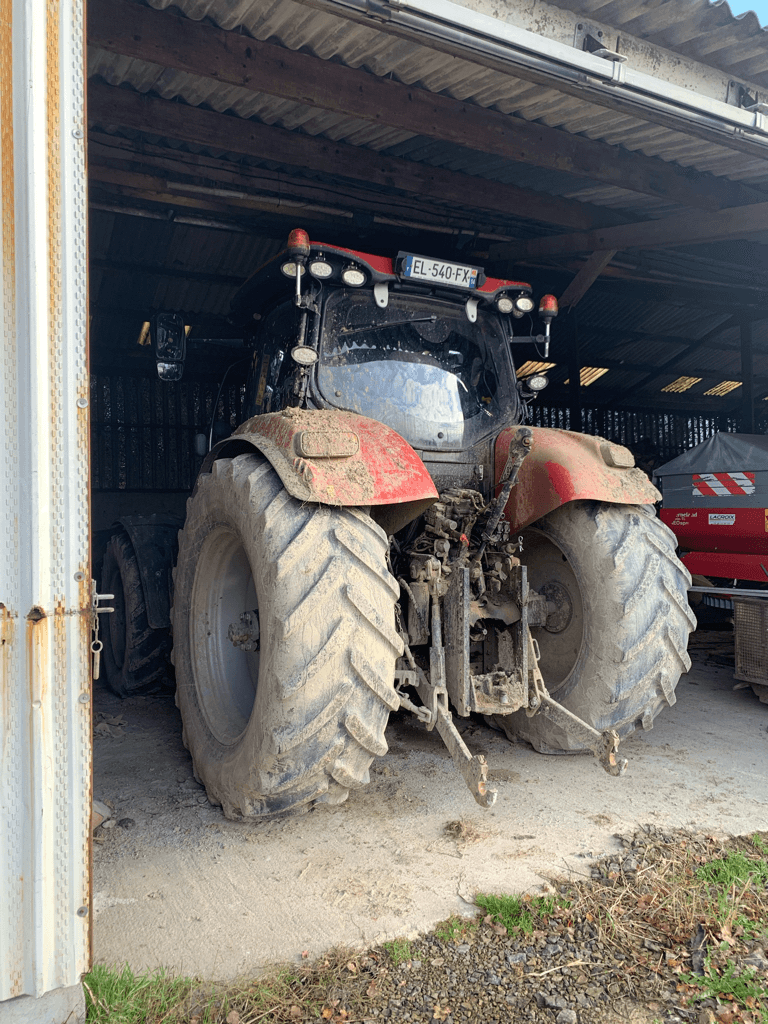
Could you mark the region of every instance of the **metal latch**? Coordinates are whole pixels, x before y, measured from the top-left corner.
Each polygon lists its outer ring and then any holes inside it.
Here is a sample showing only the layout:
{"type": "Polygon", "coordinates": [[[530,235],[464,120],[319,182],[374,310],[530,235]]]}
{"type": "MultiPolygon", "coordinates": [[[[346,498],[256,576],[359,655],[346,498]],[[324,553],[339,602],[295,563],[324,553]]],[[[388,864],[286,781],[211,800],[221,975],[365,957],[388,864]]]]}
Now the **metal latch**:
{"type": "Polygon", "coordinates": [[[91,588],[92,639],[91,648],[93,659],[93,671],[92,676],[94,681],[99,679],[100,673],[100,661],[103,643],[99,638],[99,614],[114,613],[114,607],[103,607],[100,602],[108,600],[114,600],[115,594],[99,594],[96,590],[96,581],[91,579],[91,588]]]}

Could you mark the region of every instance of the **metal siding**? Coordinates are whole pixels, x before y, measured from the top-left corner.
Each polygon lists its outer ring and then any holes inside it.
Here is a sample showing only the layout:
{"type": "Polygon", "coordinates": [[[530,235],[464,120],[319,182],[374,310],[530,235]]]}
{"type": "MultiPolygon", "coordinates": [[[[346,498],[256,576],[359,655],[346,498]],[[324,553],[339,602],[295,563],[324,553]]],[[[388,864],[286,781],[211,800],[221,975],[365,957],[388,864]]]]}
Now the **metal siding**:
{"type": "MultiPolygon", "coordinates": [[[[627,446],[639,457],[647,455],[649,446],[655,447],[662,459],[667,460],[698,444],[721,429],[736,430],[735,417],[727,417],[723,424],[717,412],[699,413],[636,409],[610,409],[603,406],[590,405],[585,402],[582,411],[583,428],[585,433],[598,435],[627,446]]],[[[572,430],[569,407],[533,402],[530,411],[530,420],[534,425],[572,430]]]]}
{"type": "Polygon", "coordinates": [[[0,475],[2,528],[0,551],[0,697],[2,701],[0,787],[0,1001],[76,984],[89,964],[89,916],[77,911],[89,905],[90,742],[90,638],[88,464],[88,381],[86,359],[86,201],[83,69],[83,0],[68,5],[36,0],[0,0],[3,24],[0,39],[0,168],[2,172],[3,338],[0,413],[5,429],[0,475]]]}

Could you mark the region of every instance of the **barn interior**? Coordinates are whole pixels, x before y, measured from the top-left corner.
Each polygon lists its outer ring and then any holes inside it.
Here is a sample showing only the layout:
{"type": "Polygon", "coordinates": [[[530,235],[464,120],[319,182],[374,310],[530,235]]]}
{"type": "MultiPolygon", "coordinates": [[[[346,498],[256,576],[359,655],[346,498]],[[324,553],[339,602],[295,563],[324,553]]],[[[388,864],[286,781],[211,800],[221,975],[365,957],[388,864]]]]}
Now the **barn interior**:
{"type": "Polygon", "coordinates": [[[274,4],[217,0],[90,1],[88,20],[92,474],[94,530],[103,537],[119,514],[167,510],[181,513],[201,462],[194,440],[217,420],[234,425],[241,417],[245,366],[242,332],[228,320],[229,302],[242,282],[284,247],[290,229],[303,227],[317,240],[386,256],[403,250],[484,267],[491,274],[530,281],[536,296],[552,291],[562,305],[548,358],[532,345],[514,352],[520,378],[546,368],[551,385],[532,404],[533,423],[595,433],[631,447],[643,465],[660,464],[719,430],[763,433],[768,410],[768,36],[752,13],[735,19],[726,3],[570,0],[461,7],[439,0],[403,4],[373,0],[282,0],[274,4]],[[188,354],[183,380],[172,384],[158,380],[147,328],[154,313],[181,313],[187,330],[188,354]]]}
{"type": "MultiPolygon", "coordinates": [[[[88,65],[92,514],[95,576],[115,520],[138,513],[168,512],[181,517],[203,458],[195,438],[242,421],[248,354],[240,328],[229,318],[230,301],[245,280],[284,248],[293,228],[334,245],[390,257],[402,250],[483,267],[492,275],[530,281],[536,300],[549,291],[561,301],[548,356],[533,343],[513,349],[519,378],[545,370],[550,384],[529,405],[532,424],[601,435],[631,448],[643,469],[651,470],[719,431],[765,432],[768,416],[768,37],[753,14],[735,19],[726,3],[703,0],[467,0],[466,7],[434,0],[89,0],[88,65]],[[179,313],[187,329],[187,361],[180,382],[159,380],[150,340],[150,320],[160,313],[179,313]]],[[[94,924],[94,949],[106,960],[125,956],[136,967],[172,964],[183,949],[185,971],[216,972],[326,948],[327,936],[356,943],[361,919],[371,936],[403,934],[404,919],[360,901],[336,906],[327,879],[346,875],[402,878],[401,849],[420,847],[470,800],[435,731],[428,734],[403,711],[385,772],[348,804],[351,840],[338,845],[325,817],[305,815],[291,836],[267,822],[250,851],[195,781],[171,695],[118,702],[103,670],[96,692],[95,793],[115,802],[114,826],[96,852],[95,890],[116,895],[94,924]],[[326,869],[307,875],[306,849],[322,856],[331,842],[326,869]],[[405,783],[424,770],[413,805],[405,783]],[[234,891],[249,916],[231,911],[234,891]]],[[[586,758],[545,758],[486,729],[477,746],[510,781],[505,815],[521,812],[521,832],[540,829],[559,860],[597,848],[625,820],[671,825],[684,813],[706,831],[727,825],[745,832],[764,819],[756,698],[732,692],[732,636],[699,632],[699,662],[656,732],[638,731],[633,754],[639,786],[622,791],[586,758]],[[521,775],[543,786],[517,787],[521,775]]],[[[452,866],[413,858],[408,927],[432,927],[436,878],[446,917],[459,905],[452,866]]],[[[481,843],[466,855],[482,865],[483,886],[508,886],[487,872],[507,864],[481,843]]],[[[540,882],[532,873],[514,883],[521,889],[540,882]]],[[[537,326],[519,319],[520,334],[537,326]]]]}

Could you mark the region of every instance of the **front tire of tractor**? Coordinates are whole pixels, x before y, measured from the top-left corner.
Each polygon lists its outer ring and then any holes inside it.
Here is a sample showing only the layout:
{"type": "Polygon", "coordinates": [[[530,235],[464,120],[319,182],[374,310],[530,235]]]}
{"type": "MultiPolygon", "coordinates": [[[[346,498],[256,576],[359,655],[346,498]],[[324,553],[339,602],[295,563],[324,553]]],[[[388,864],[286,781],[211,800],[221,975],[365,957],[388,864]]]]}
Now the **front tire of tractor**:
{"type": "Polygon", "coordinates": [[[395,628],[395,605],[400,589],[386,567],[387,535],[363,510],[303,504],[287,494],[272,466],[260,455],[248,454],[214,462],[210,473],[201,476],[188,506],[174,578],[173,632],[178,704],[182,715],[185,744],[191,752],[196,776],[205,786],[210,802],[220,804],[229,819],[251,818],[305,810],[316,803],[339,803],[369,780],[369,763],[388,750],[384,735],[390,711],[400,706],[394,687],[394,667],[404,645],[395,628]]]}
{"type": "Polygon", "coordinates": [[[125,698],[162,688],[169,673],[170,629],[153,629],[149,624],[145,596],[137,559],[131,540],[125,532],[121,531],[110,538],[103,558],[100,586],[101,593],[115,595],[112,604],[114,612],[100,617],[100,638],[103,644],[101,662],[108,686],[116,695],[125,698]]]}
{"type": "MultiPolygon", "coordinates": [[[[583,501],[566,504],[529,527],[523,534],[523,559],[527,565],[529,585],[562,605],[546,626],[531,629],[541,651],[540,666],[546,686],[553,698],[598,730],[615,729],[623,739],[638,728],[650,729],[659,710],[675,702],[675,688],[681,674],[691,668],[687,650],[688,635],[697,625],[686,598],[691,576],[676,556],[676,539],[670,530],[646,508],[583,501]]],[[[544,754],[583,751],[584,746],[540,714],[529,718],[522,710],[495,720],[510,738],[523,738],[544,754]]]]}

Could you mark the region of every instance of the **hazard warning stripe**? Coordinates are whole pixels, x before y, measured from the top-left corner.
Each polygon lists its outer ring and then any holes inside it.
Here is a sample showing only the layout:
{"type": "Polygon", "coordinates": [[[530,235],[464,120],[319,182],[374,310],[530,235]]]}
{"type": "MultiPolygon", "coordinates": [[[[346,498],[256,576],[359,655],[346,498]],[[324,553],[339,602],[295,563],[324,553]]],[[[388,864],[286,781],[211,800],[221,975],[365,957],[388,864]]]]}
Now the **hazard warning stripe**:
{"type": "Polygon", "coordinates": [[[731,495],[749,495],[755,493],[755,472],[739,472],[704,474],[694,474],[692,478],[692,490],[693,496],[719,497],[731,495]]]}

